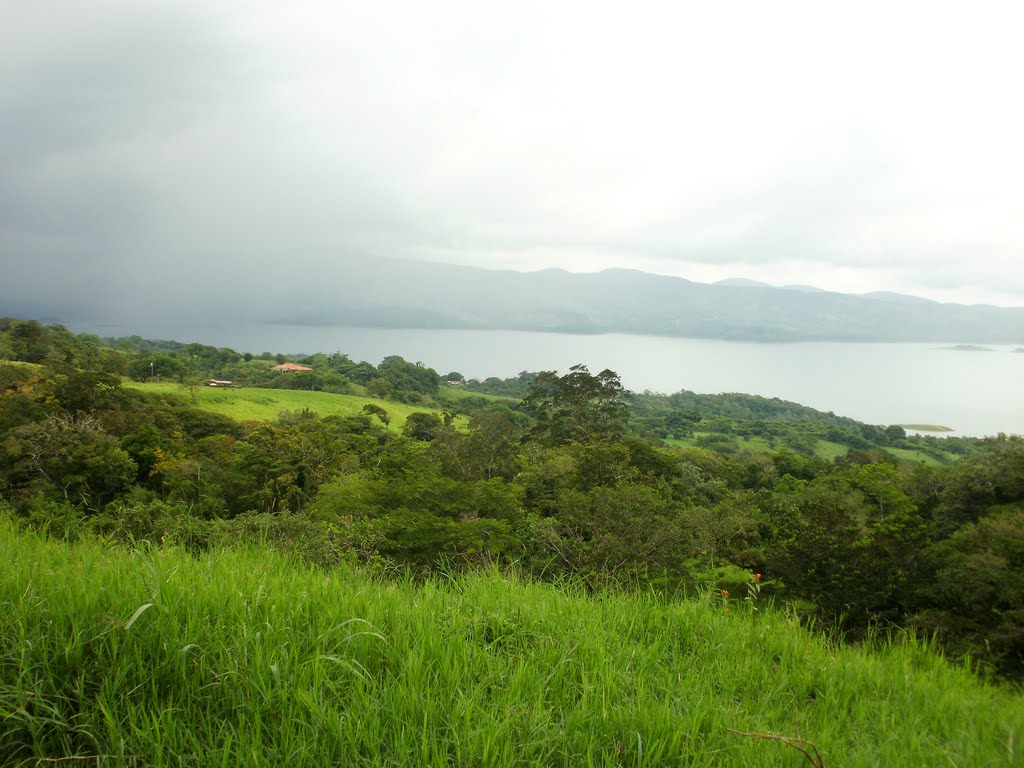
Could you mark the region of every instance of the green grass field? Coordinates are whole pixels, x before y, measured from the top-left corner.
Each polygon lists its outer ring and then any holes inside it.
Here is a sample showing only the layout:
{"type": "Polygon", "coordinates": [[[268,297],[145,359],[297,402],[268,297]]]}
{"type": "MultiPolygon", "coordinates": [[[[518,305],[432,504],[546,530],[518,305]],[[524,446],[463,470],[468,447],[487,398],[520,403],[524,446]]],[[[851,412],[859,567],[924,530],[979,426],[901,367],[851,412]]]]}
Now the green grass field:
{"type": "MultiPolygon", "coordinates": [[[[766,438],[758,436],[750,437],[735,437],[739,451],[746,450],[756,453],[772,453],[784,447],[784,441],[779,440],[774,448],[766,438]]],[[[825,440],[818,440],[814,447],[815,455],[828,461],[833,461],[836,457],[845,455],[848,451],[847,446],[825,440]]],[[[662,441],[669,445],[691,447],[697,445],[696,438],[707,433],[694,433],[694,437],[685,439],[667,438],[662,441]]]]}
{"type": "MultiPolygon", "coordinates": [[[[954,463],[960,459],[956,454],[948,453],[944,454],[944,461],[924,452],[912,449],[884,448],[885,452],[898,459],[933,466],[942,466],[954,463]]],[[[814,445],[815,455],[829,462],[847,454],[850,450],[847,446],[819,438],[814,445]]],[[[784,441],[780,440],[776,448],[772,448],[769,442],[762,437],[736,437],[737,449],[763,453],[771,453],[784,446],[784,441]]],[[[663,442],[670,445],[691,447],[697,445],[696,438],[705,433],[695,433],[694,437],[683,439],[667,438],[663,442]]]]}
{"type": "Polygon", "coordinates": [[[815,443],[815,455],[830,462],[834,461],[838,457],[844,456],[849,452],[849,448],[842,444],[826,440],[820,439],[815,443]]]}
{"type": "Polygon", "coordinates": [[[8,365],[17,367],[21,367],[37,369],[41,369],[43,366],[39,364],[20,361],[14,360],[0,360],[3,365],[8,365]]]}
{"type": "Polygon", "coordinates": [[[228,388],[222,389],[207,387],[190,388],[171,383],[144,383],[125,381],[124,386],[143,391],[171,395],[191,404],[194,393],[196,406],[240,420],[275,421],[282,411],[302,411],[305,407],[321,416],[354,414],[362,412],[363,405],[373,404],[383,408],[390,417],[390,429],[394,431],[400,430],[408,416],[415,412],[437,412],[427,407],[409,405],[368,397],[296,390],[257,388],[228,388]]]}
{"type": "Polygon", "coordinates": [[[690,438],[673,438],[669,437],[663,439],[663,442],[668,445],[684,447],[692,447],[696,444],[694,439],[690,438]]]}
{"type": "Polygon", "coordinates": [[[924,464],[930,466],[942,466],[954,463],[960,459],[956,454],[944,453],[946,460],[941,461],[931,455],[918,450],[895,448],[886,448],[885,451],[896,458],[901,460],[924,464]]]}
{"type": "Polygon", "coordinates": [[[772,452],[773,448],[770,442],[765,438],[758,436],[752,436],[750,437],[740,437],[738,440],[741,450],[744,449],[759,453],[772,452]]]}
{"type": "Polygon", "coordinates": [[[521,402],[521,398],[510,397],[478,392],[459,386],[442,385],[438,392],[437,399],[441,401],[454,402],[467,399],[478,398],[482,398],[497,403],[503,403],[512,406],[521,402]]]}
{"type": "Polygon", "coordinates": [[[218,552],[195,559],[173,548],[130,553],[100,542],[69,545],[20,531],[5,516],[0,519],[0,611],[0,764],[7,766],[444,766],[739,766],[765,768],[808,765],[804,757],[784,743],[743,734],[768,733],[813,741],[828,768],[868,766],[1011,766],[1024,762],[1024,701],[1018,691],[990,686],[913,641],[862,650],[837,647],[772,609],[753,615],[741,599],[724,604],[719,596],[671,604],[646,596],[584,594],[489,573],[418,583],[377,581],[352,571],[324,573],[259,548],[218,552]]]}

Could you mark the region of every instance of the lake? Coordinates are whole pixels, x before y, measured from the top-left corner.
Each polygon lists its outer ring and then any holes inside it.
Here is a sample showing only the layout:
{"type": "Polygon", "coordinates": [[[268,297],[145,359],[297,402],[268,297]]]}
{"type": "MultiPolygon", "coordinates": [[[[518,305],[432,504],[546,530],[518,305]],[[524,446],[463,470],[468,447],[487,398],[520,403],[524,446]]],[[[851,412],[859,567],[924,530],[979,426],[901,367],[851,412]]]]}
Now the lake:
{"type": "Polygon", "coordinates": [[[594,373],[608,367],[619,374],[626,388],[669,393],[684,389],[702,393],[741,392],[789,400],[873,424],[913,423],[945,425],[954,428],[953,435],[982,436],[1004,432],[1024,435],[1024,355],[1005,345],[985,345],[989,351],[961,351],[930,343],[848,343],[814,342],[769,344],[618,334],[586,335],[508,331],[385,329],[267,324],[230,326],[152,326],[75,328],[106,336],[135,335],[230,347],[239,351],[287,353],[344,352],[354,359],[376,363],[389,354],[432,367],[442,374],[458,370],[468,378],[509,377],[525,370],[567,370],[572,364],[585,363],[594,373]]]}

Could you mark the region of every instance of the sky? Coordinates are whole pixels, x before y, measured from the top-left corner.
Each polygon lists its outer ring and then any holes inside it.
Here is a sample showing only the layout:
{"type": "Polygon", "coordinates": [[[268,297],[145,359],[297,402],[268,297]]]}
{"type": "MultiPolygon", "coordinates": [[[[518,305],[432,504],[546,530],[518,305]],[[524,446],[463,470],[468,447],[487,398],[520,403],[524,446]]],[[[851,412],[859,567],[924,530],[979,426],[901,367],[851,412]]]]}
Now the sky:
{"type": "Polygon", "coordinates": [[[0,0],[0,284],[0,296],[80,296],[141,306],[156,292],[242,293],[255,282],[330,285],[354,265],[389,256],[520,271],[554,267],[583,272],[621,266],[708,282],[737,276],[779,285],[799,283],[845,292],[896,291],[944,301],[1024,307],[1024,101],[1022,94],[1024,6],[1013,2],[637,2],[390,2],[223,0],[0,0]]]}

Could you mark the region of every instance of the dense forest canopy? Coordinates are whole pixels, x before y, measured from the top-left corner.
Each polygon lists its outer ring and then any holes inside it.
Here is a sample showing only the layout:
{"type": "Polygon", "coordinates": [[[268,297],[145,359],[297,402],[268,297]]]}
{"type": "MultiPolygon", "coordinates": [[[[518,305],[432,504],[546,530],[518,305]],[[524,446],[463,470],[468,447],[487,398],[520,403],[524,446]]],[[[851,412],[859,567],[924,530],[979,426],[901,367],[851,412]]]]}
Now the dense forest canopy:
{"type": "Polygon", "coordinates": [[[1020,436],[948,440],[909,438],[900,427],[868,425],[782,401],[738,395],[628,393],[612,371],[525,372],[515,379],[453,384],[426,366],[391,355],[375,366],[334,352],[297,358],[310,371],[275,371],[285,356],[132,338],[107,340],[29,321],[0,319],[0,428],[0,505],[17,522],[69,537],[100,535],[113,541],[166,540],[198,553],[227,537],[253,536],[327,568],[344,560],[424,574],[440,567],[513,566],[530,579],[570,579],[595,591],[609,585],[680,595],[711,589],[737,597],[752,587],[854,640],[873,627],[910,627],[937,636],[949,654],[968,655],[1014,677],[1024,674],[1024,444],[1020,436]],[[208,383],[231,382],[231,397],[271,399],[275,392],[327,393],[350,409],[323,415],[308,407],[278,412],[273,419],[236,420],[207,406],[208,383]]]}

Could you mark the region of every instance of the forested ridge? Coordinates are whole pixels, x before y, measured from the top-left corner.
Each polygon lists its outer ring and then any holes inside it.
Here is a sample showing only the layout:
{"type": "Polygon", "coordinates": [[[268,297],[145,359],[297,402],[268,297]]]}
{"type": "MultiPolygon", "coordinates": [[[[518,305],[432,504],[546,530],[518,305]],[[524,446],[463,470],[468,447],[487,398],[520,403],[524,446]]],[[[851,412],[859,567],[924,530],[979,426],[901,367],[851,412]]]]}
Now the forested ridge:
{"type": "Polygon", "coordinates": [[[287,268],[276,279],[257,281],[237,296],[223,292],[215,297],[198,291],[153,296],[133,313],[101,291],[64,293],[54,290],[42,295],[0,283],[0,301],[11,314],[34,313],[82,324],[174,322],[184,316],[203,316],[215,322],[261,323],[268,322],[315,326],[330,325],[380,328],[493,329],[574,333],[618,333],[764,342],[820,341],[933,342],[968,344],[1021,344],[1024,340],[1024,308],[949,304],[898,294],[858,295],[757,285],[707,284],[628,269],[609,269],[593,273],[572,273],[557,269],[523,272],[411,260],[379,258],[346,265],[346,278],[310,281],[289,300],[281,301],[281,285],[291,281],[287,268]],[[451,300],[456,285],[458,301],[451,300]]]}
{"type": "Polygon", "coordinates": [[[464,379],[392,356],[373,366],[338,353],[295,358],[311,371],[274,371],[286,357],[135,338],[107,340],[29,321],[0,320],[0,399],[0,494],[5,514],[18,524],[73,538],[103,537],[113,542],[164,541],[197,554],[230,541],[259,541],[328,569],[350,562],[381,573],[468,570],[487,565],[512,568],[530,580],[570,581],[592,591],[614,588],[681,596],[714,593],[729,603],[753,595],[783,605],[854,642],[875,630],[910,628],[936,638],[945,653],[1018,680],[1024,671],[1024,442],[1019,436],[943,441],[907,437],[900,427],[868,425],[781,401],[739,395],[629,394],[612,371],[525,372],[514,380],[447,385],[464,379]],[[326,416],[309,409],[280,412],[274,420],[238,420],[198,407],[207,379],[254,387],[318,391],[362,399],[362,408],[326,416]],[[176,382],[174,393],[146,388],[152,379],[176,382]],[[899,459],[907,451],[919,451],[930,463],[899,459]],[[822,447],[839,446],[830,460],[822,447]]]}

